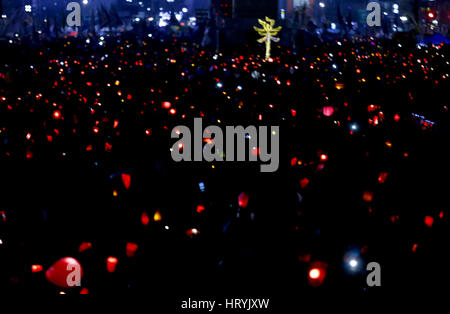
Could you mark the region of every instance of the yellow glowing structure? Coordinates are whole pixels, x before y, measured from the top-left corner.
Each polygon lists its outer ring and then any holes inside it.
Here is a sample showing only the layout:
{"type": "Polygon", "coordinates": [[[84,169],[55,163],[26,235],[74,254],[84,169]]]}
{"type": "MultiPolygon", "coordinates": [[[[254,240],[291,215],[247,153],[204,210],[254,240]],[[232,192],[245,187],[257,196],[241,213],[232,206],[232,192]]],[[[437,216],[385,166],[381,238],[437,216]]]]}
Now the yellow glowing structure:
{"type": "Polygon", "coordinates": [[[266,46],[266,54],[265,58],[267,61],[270,57],[271,49],[271,41],[278,42],[279,42],[279,38],[275,37],[282,28],[281,26],[274,28],[275,22],[275,20],[267,17],[266,16],[265,21],[258,19],[259,24],[264,28],[259,28],[255,26],[254,25],[254,30],[258,32],[259,35],[264,37],[257,40],[260,44],[265,42],[266,46]]]}

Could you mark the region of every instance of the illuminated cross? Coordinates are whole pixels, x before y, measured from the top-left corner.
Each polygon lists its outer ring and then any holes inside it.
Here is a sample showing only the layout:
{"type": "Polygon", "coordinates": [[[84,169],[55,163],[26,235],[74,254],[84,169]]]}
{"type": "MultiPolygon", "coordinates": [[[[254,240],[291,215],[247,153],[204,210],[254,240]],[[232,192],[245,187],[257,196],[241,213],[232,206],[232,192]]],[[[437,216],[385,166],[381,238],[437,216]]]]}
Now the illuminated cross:
{"type": "Polygon", "coordinates": [[[275,22],[275,20],[267,17],[265,18],[266,22],[260,19],[258,19],[259,24],[264,28],[258,28],[254,26],[255,31],[256,31],[260,34],[258,35],[263,36],[263,37],[257,40],[260,43],[266,43],[266,54],[265,58],[267,61],[270,57],[271,49],[271,41],[277,42],[281,39],[275,37],[282,28],[281,26],[274,28],[275,22]]]}

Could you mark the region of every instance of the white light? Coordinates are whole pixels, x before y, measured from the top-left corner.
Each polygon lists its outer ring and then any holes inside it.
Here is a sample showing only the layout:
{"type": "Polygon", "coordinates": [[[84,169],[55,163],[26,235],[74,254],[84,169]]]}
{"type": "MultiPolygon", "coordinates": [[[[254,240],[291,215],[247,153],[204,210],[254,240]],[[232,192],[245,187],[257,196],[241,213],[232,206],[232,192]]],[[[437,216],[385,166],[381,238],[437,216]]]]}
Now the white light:
{"type": "Polygon", "coordinates": [[[219,88],[222,88],[223,86],[224,85],[220,82],[219,82],[215,85],[219,88]]]}
{"type": "Polygon", "coordinates": [[[7,17],[7,15],[6,14],[2,14],[1,18],[6,19],[7,17]]]}
{"type": "Polygon", "coordinates": [[[148,37],[151,38],[152,38],[152,34],[148,34],[148,37]]]}
{"type": "Polygon", "coordinates": [[[357,260],[353,259],[349,261],[349,265],[353,268],[355,268],[358,264],[357,260]]]}
{"type": "Polygon", "coordinates": [[[402,22],[405,22],[409,19],[405,16],[401,16],[400,19],[402,22]]]}
{"type": "Polygon", "coordinates": [[[140,20],[141,19],[137,17],[133,20],[136,22],[139,22],[140,20]]]}
{"type": "Polygon", "coordinates": [[[393,9],[398,10],[399,9],[399,5],[397,4],[393,4],[393,9]]]}
{"type": "Polygon", "coordinates": [[[398,9],[394,9],[393,12],[395,14],[399,14],[399,10],[398,9]]]}
{"type": "Polygon", "coordinates": [[[87,5],[88,4],[88,0],[84,0],[81,2],[85,5],[87,5]]]}
{"type": "Polygon", "coordinates": [[[182,13],[175,13],[175,16],[178,21],[180,21],[182,18],[182,13]]]}
{"type": "Polygon", "coordinates": [[[331,23],[331,29],[335,30],[336,28],[336,24],[335,23],[331,23]]]}
{"type": "Polygon", "coordinates": [[[183,8],[182,11],[183,13],[187,13],[188,11],[188,9],[187,8],[183,8]]]}
{"type": "Polygon", "coordinates": [[[353,130],[357,130],[358,127],[355,122],[353,125],[352,123],[351,129],[353,130]]]}
{"type": "Polygon", "coordinates": [[[25,12],[31,12],[32,10],[32,6],[30,5],[25,5],[25,12]]]}
{"type": "Polygon", "coordinates": [[[325,4],[322,2],[321,3],[320,1],[319,6],[323,8],[325,7],[325,4]]]}

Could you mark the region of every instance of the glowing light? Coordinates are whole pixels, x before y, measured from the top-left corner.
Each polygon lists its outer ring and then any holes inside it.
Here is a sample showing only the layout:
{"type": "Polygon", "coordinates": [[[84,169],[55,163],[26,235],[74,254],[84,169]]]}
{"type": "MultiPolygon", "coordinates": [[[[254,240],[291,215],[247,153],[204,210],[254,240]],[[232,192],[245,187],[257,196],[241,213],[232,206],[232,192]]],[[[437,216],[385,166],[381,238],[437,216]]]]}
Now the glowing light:
{"type": "Polygon", "coordinates": [[[119,260],[115,257],[108,257],[107,260],[107,271],[111,273],[115,271],[118,261],[119,260]]]}
{"type": "Polygon", "coordinates": [[[320,269],[316,268],[312,268],[309,272],[309,277],[312,279],[318,279],[320,276],[320,269]]]}
{"type": "Polygon", "coordinates": [[[31,269],[33,273],[40,272],[43,270],[43,266],[41,265],[33,265],[32,264],[31,269]]]}
{"type": "Polygon", "coordinates": [[[141,223],[145,226],[147,226],[148,225],[150,220],[148,214],[146,212],[142,212],[141,217],[141,223]]]}
{"type": "Polygon", "coordinates": [[[322,9],[323,8],[325,7],[325,4],[322,2],[320,2],[319,5],[322,9]]]}
{"type": "Polygon", "coordinates": [[[351,259],[349,262],[350,267],[354,268],[358,266],[358,261],[355,259],[351,259]]]}
{"type": "Polygon", "coordinates": [[[53,112],[53,117],[56,121],[57,120],[61,118],[61,112],[57,110],[53,112]]]}
{"type": "Polygon", "coordinates": [[[157,210],[154,215],[153,218],[154,221],[157,222],[162,220],[162,218],[161,214],[159,210],[157,210]]]}
{"type": "Polygon", "coordinates": [[[426,216],[425,219],[425,221],[424,221],[426,225],[426,226],[431,227],[432,227],[432,226],[434,222],[434,218],[430,216],[426,216]]]}
{"type": "Polygon", "coordinates": [[[202,205],[198,205],[196,210],[198,214],[199,213],[200,213],[204,211],[205,209],[206,208],[202,205]]]}
{"type": "Polygon", "coordinates": [[[321,154],[320,156],[320,160],[323,161],[323,162],[328,160],[328,158],[327,154],[321,154]]]}
{"type": "Polygon", "coordinates": [[[333,115],[334,113],[334,108],[331,106],[324,106],[322,112],[323,110],[323,115],[327,117],[329,117],[333,115]]]}
{"type": "Polygon", "coordinates": [[[127,241],[126,248],[126,255],[129,257],[133,257],[138,248],[138,245],[136,243],[128,242],[127,241]]]}

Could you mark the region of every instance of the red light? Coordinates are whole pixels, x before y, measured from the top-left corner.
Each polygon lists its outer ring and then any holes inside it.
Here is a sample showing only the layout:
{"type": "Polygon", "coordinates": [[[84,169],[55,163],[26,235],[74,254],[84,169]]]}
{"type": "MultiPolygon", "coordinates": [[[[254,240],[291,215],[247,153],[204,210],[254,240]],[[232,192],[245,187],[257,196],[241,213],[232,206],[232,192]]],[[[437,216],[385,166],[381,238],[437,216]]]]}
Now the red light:
{"type": "Polygon", "coordinates": [[[429,18],[432,19],[435,17],[434,13],[433,12],[429,12],[428,15],[429,18]]]}
{"type": "Polygon", "coordinates": [[[324,107],[323,108],[323,115],[327,117],[329,117],[333,115],[334,113],[334,108],[331,106],[326,106],[324,107]]]}
{"type": "Polygon", "coordinates": [[[198,205],[196,210],[198,214],[199,213],[200,213],[204,211],[205,209],[206,208],[202,205],[198,205]]]}
{"type": "Polygon", "coordinates": [[[167,101],[163,101],[165,102],[162,102],[162,107],[165,109],[169,109],[171,107],[171,103],[167,101]]]}
{"type": "Polygon", "coordinates": [[[386,180],[388,176],[388,173],[386,172],[381,172],[378,178],[378,181],[380,184],[385,183],[386,180]]]}
{"type": "Polygon", "coordinates": [[[115,271],[117,263],[118,263],[118,259],[115,257],[108,257],[107,260],[107,271],[111,273],[115,271]]]}
{"type": "Polygon", "coordinates": [[[326,276],[326,272],[327,264],[323,262],[319,261],[314,261],[316,262],[312,262],[309,269],[308,274],[309,283],[314,287],[318,287],[318,286],[322,285],[323,282],[326,276]]]}
{"type": "Polygon", "coordinates": [[[320,156],[320,160],[323,161],[327,161],[328,160],[328,156],[325,154],[321,154],[320,156]]]}
{"type": "Polygon", "coordinates": [[[126,255],[129,257],[133,257],[138,248],[138,245],[134,243],[130,242],[129,241],[126,245],[126,255]]]}
{"type": "Polygon", "coordinates": [[[92,243],[90,242],[82,242],[79,247],[78,250],[80,253],[85,251],[91,248],[92,248],[92,243]]]}
{"type": "Polygon", "coordinates": [[[307,178],[302,178],[300,181],[300,186],[302,189],[306,188],[309,183],[309,179],[307,178]]]}
{"type": "Polygon", "coordinates": [[[433,217],[429,216],[426,216],[425,219],[425,223],[428,227],[432,227],[434,221],[433,217]]]}
{"type": "Polygon", "coordinates": [[[32,264],[31,269],[33,273],[40,272],[43,270],[43,266],[41,265],[33,265],[32,264]]]}
{"type": "Polygon", "coordinates": [[[99,131],[98,127],[94,127],[93,130],[93,132],[97,134],[99,131]]]}
{"type": "Polygon", "coordinates": [[[169,113],[170,111],[170,114],[174,115],[176,112],[177,111],[173,108],[171,109],[170,109],[169,113]]]}
{"type": "Polygon", "coordinates": [[[141,223],[146,226],[147,225],[148,225],[150,220],[148,214],[145,212],[144,211],[141,215],[141,223]]]}
{"type": "Polygon", "coordinates": [[[57,110],[53,112],[53,117],[56,121],[57,120],[61,118],[61,112],[57,110]]]}
{"type": "Polygon", "coordinates": [[[238,197],[238,201],[239,207],[244,208],[246,208],[248,205],[249,197],[247,193],[243,192],[241,193],[240,193],[238,197]]]}
{"type": "Polygon", "coordinates": [[[369,191],[365,191],[364,193],[363,191],[363,199],[364,201],[370,203],[368,202],[372,202],[373,198],[373,192],[369,191]]]}

